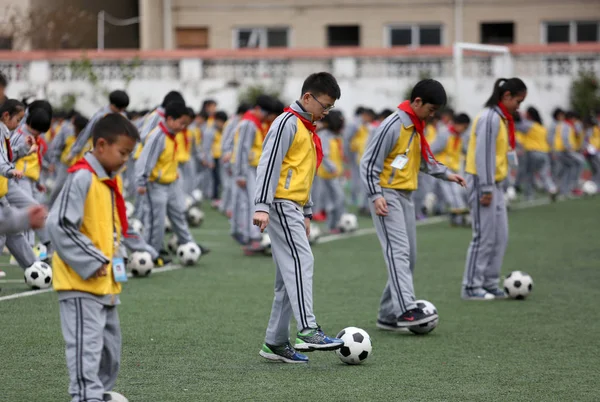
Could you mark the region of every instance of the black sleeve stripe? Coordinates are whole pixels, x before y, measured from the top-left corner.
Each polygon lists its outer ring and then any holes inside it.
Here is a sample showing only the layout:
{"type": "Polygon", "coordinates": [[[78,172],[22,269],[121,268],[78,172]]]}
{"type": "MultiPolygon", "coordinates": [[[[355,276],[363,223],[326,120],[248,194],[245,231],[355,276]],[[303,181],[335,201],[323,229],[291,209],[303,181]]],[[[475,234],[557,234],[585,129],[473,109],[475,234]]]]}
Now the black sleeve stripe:
{"type": "Polygon", "coordinates": [[[383,141],[389,130],[400,118],[397,113],[383,128],[379,138],[378,138],[373,151],[367,164],[366,175],[370,195],[374,195],[376,192],[376,186],[371,174],[374,168],[377,161],[377,157],[381,149],[383,141]]]}
{"type": "MultiPolygon", "coordinates": [[[[493,117],[495,113],[491,108],[486,120],[487,127],[485,133],[485,170],[485,174],[486,180],[488,184],[493,184],[493,180],[492,173],[490,168],[490,155],[489,154],[491,150],[492,133],[492,129],[493,117]]],[[[492,155],[491,157],[495,158],[495,155],[492,155]]]]}
{"type": "Polygon", "coordinates": [[[274,144],[270,154],[265,173],[265,178],[262,185],[261,195],[259,199],[259,203],[265,203],[267,200],[269,185],[271,181],[272,175],[274,169],[274,165],[276,158],[276,154],[280,146],[281,139],[283,130],[285,126],[291,117],[294,116],[293,114],[288,112],[287,116],[283,117],[281,122],[275,135],[274,144]]]}

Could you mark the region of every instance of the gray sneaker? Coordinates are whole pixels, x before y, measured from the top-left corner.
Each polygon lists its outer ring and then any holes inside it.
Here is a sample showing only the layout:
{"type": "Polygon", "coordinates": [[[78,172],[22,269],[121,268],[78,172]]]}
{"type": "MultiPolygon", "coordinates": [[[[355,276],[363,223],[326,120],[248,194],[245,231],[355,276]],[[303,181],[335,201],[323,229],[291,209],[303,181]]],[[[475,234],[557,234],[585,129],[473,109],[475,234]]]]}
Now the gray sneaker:
{"type": "Polygon", "coordinates": [[[493,288],[484,288],[484,290],[493,295],[494,295],[495,299],[503,299],[507,297],[507,296],[504,290],[499,288],[500,287],[497,287],[493,288]]]}
{"type": "Polygon", "coordinates": [[[276,361],[280,361],[286,363],[308,363],[308,357],[298,352],[293,348],[289,342],[279,346],[265,344],[264,343],[259,355],[269,360],[276,361]]]}
{"type": "Polygon", "coordinates": [[[325,351],[336,350],[340,348],[344,345],[344,341],[340,339],[326,336],[319,326],[318,327],[305,334],[298,332],[295,344],[295,349],[303,351],[309,351],[320,350],[325,351]]]}

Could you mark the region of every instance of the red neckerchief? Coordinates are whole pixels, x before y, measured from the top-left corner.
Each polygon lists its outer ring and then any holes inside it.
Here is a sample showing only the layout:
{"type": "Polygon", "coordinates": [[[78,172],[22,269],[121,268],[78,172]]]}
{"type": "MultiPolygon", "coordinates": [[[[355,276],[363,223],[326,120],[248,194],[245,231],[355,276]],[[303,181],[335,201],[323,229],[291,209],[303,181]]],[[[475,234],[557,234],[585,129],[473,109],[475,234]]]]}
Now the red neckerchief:
{"type": "Polygon", "coordinates": [[[576,132],[575,124],[575,120],[573,119],[565,119],[565,123],[569,125],[573,130],[574,131],[576,132]]]}
{"type": "Polygon", "coordinates": [[[5,146],[6,144],[8,158],[11,163],[13,162],[13,154],[9,139],[5,137],[5,146]]]}
{"type": "Polygon", "coordinates": [[[265,135],[266,137],[266,133],[267,132],[263,131],[263,124],[257,116],[250,110],[243,115],[242,120],[248,120],[252,122],[253,122],[256,127],[257,130],[259,130],[264,139],[265,135]]]}
{"type": "MultiPolygon", "coordinates": [[[[117,211],[121,225],[122,233],[124,237],[134,237],[128,235],[128,224],[125,201],[123,196],[119,189],[116,176],[114,179],[105,179],[101,181],[112,190],[115,195],[115,198],[117,211]]],[[[86,170],[98,175],[85,158],[81,158],[72,166],[68,169],[68,173],[73,173],[80,170],[86,170]]]]}
{"type": "Polygon", "coordinates": [[[460,144],[461,136],[456,130],[454,126],[450,124],[448,127],[449,132],[451,133],[454,138],[454,142],[453,144],[454,150],[457,150],[460,144]]]}
{"type": "Polygon", "coordinates": [[[399,105],[398,108],[408,114],[413,124],[415,129],[419,135],[420,139],[421,151],[421,155],[424,160],[428,163],[430,158],[436,163],[437,163],[426,139],[424,134],[425,122],[417,117],[410,105],[410,101],[406,100],[399,105]]]}
{"type": "Polygon", "coordinates": [[[509,113],[505,106],[500,102],[499,101],[498,105],[505,119],[507,120],[508,124],[508,130],[509,142],[512,150],[514,150],[516,146],[515,128],[515,124],[513,116],[511,113],[509,113]]]}
{"type": "Polygon", "coordinates": [[[315,146],[317,162],[316,166],[318,170],[323,158],[323,154],[321,141],[316,132],[316,126],[310,121],[302,116],[297,112],[289,107],[284,109],[284,112],[288,112],[291,113],[297,117],[309,131],[312,135],[313,142],[315,146]]]}
{"type": "Polygon", "coordinates": [[[43,164],[42,162],[43,158],[48,149],[48,146],[44,139],[40,136],[39,135],[36,139],[37,149],[37,153],[38,163],[41,170],[43,164]]]}
{"type": "Polygon", "coordinates": [[[178,146],[177,147],[177,142],[175,139],[175,134],[172,134],[167,128],[164,124],[165,123],[161,121],[158,125],[162,132],[174,142],[174,148],[173,159],[177,158],[176,157],[177,150],[178,146]]]}

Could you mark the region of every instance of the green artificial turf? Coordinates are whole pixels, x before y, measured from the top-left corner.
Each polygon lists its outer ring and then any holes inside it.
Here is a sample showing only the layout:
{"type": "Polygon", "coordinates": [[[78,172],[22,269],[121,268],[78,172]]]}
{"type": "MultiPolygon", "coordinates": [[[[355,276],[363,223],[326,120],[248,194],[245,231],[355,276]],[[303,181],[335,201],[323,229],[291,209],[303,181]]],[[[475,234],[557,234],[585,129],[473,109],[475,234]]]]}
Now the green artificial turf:
{"type": "MultiPolygon", "coordinates": [[[[371,233],[315,245],[314,305],[317,319],[327,333],[333,335],[348,325],[366,329],[373,339],[373,355],[361,366],[345,366],[333,352],[311,352],[309,365],[289,365],[267,362],[258,356],[271,307],[274,269],[269,257],[245,257],[227,234],[227,221],[210,210],[203,228],[195,232],[196,238],[214,250],[196,266],[127,282],[119,309],[123,336],[122,366],[116,389],[133,401],[309,401],[593,401],[598,399],[600,311],[597,304],[600,299],[600,197],[510,211],[510,241],[502,274],[518,269],[532,274],[535,284],[531,297],[524,301],[465,302],[460,299],[460,286],[470,229],[452,228],[445,222],[418,227],[418,260],[415,275],[416,296],[435,303],[440,315],[440,326],[428,336],[386,333],[376,329],[375,322],[380,295],[386,280],[386,271],[377,237],[371,233]]],[[[3,401],[68,401],[68,381],[56,294],[48,293],[0,302],[2,329],[0,340],[0,377],[3,401]]],[[[0,297],[28,289],[21,283],[2,283],[0,297]]],[[[10,279],[18,279],[23,274],[17,268],[6,268],[10,279]]],[[[360,220],[362,228],[371,227],[369,219],[360,220]]]]}

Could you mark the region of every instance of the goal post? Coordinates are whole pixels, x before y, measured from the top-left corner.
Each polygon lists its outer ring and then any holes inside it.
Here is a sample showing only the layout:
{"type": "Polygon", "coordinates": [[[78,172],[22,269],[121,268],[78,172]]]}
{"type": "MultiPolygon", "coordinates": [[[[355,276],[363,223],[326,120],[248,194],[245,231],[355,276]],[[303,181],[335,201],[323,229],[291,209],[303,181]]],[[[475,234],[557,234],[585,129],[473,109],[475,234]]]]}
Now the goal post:
{"type": "Polygon", "coordinates": [[[463,80],[465,52],[488,53],[492,55],[492,70],[493,80],[502,76],[508,77],[512,76],[513,70],[513,62],[510,50],[507,46],[489,45],[472,43],[458,42],[453,44],[453,67],[454,71],[455,99],[455,110],[462,110],[466,106],[462,100],[461,91],[464,90],[463,80]]]}

